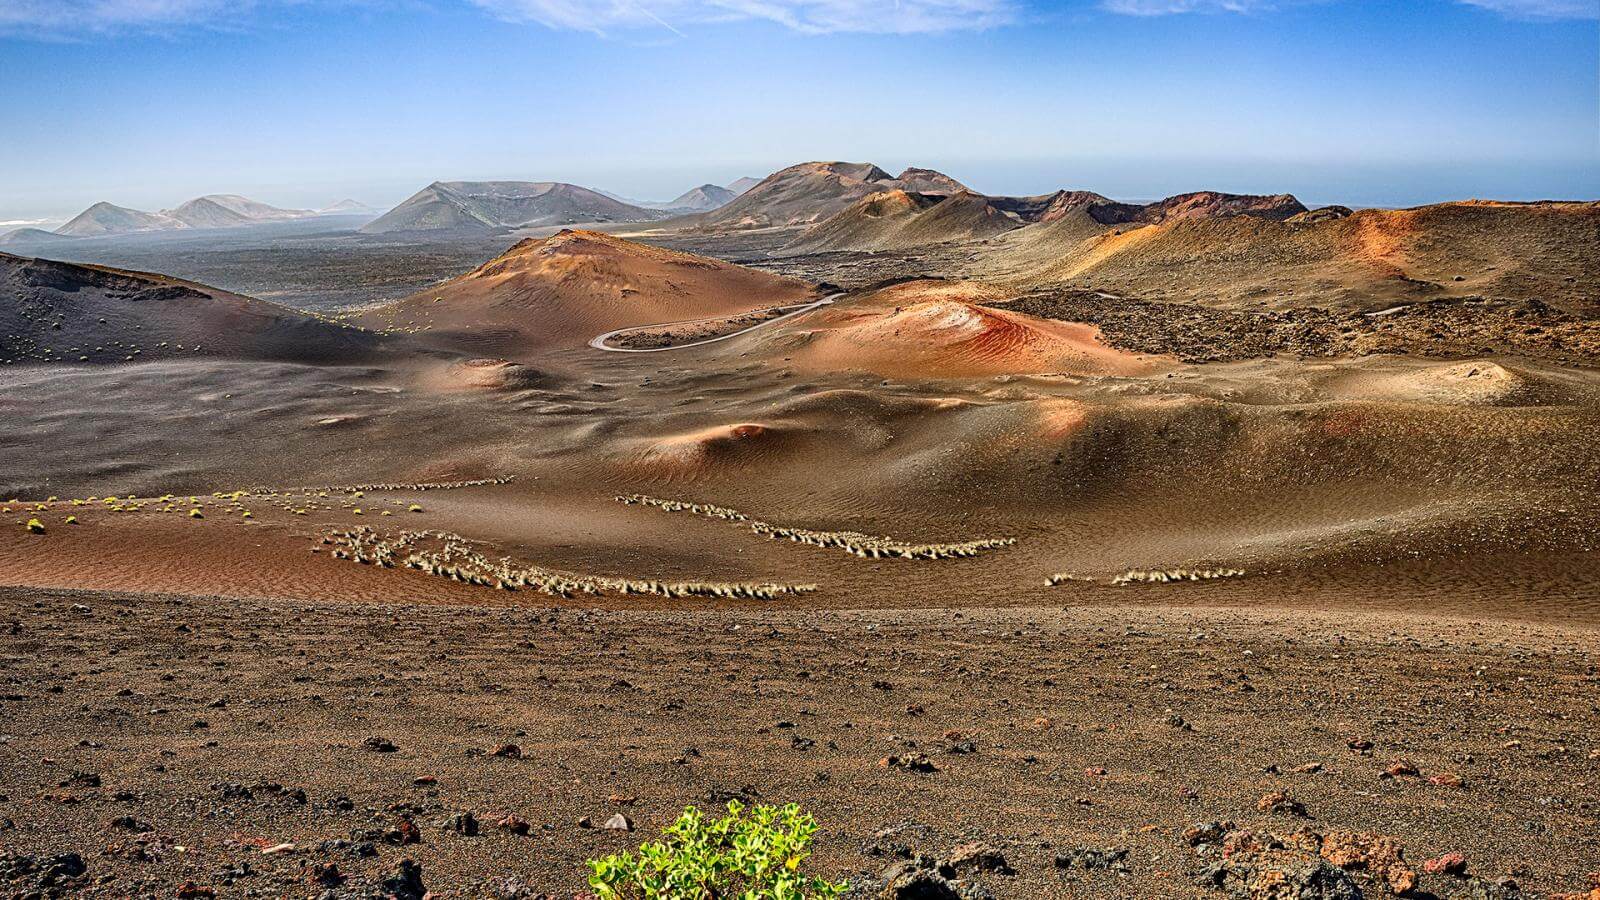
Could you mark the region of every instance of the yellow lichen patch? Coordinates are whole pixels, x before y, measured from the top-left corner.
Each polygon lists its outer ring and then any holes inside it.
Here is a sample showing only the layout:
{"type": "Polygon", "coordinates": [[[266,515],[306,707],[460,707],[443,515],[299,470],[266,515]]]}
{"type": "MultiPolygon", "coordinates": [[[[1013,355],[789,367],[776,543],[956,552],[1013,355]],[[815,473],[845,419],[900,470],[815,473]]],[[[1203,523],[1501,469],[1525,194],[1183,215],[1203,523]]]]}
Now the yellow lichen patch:
{"type": "Polygon", "coordinates": [[[80,523],[76,516],[68,516],[65,520],[65,524],[70,525],[76,525],[80,523]]]}
{"type": "Polygon", "coordinates": [[[45,527],[41,521],[37,518],[33,518],[28,520],[25,527],[28,532],[35,534],[45,534],[45,527]]]}
{"type": "Polygon", "coordinates": [[[189,517],[197,519],[204,518],[204,516],[200,509],[196,508],[191,508],[188,513],[189,517]]]}

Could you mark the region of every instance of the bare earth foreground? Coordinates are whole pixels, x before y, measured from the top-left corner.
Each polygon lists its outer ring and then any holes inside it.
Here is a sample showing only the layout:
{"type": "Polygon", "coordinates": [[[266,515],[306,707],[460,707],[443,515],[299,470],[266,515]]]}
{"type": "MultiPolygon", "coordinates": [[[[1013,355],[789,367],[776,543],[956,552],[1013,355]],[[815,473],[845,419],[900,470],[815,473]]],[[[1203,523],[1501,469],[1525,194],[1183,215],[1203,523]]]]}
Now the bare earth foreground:
{"type": "MultiPolygon", "coordinates": [[[[1404,617],[1154,607],[809,611],[761,608],[709,611],[599,612],[573,608],[357,605],[5,589],[5,848],[8,852],[82,854],[89,893],[166,896],[186,880],[230,894],[315,896],[318,865],[377,880],[405,856],[420,862],[426,887],[447,896],[518,896],[518,885],[562,896],[582,888],[582,861],[638,839],[595,827],[620,810],[648,834],[668,822],[686,801],[796,800],[821,813],[820,869],[870,878],[907,851],[939,854],[976,839],[998,848],[1014,873],[980,877],[999,896],[1214,896],[1192,882],[1217,857],[1189,848],[1185,828],[1217,819],[1281,832],[1367,830],[1399,838],[1413,863],[1459,851],[1474,875],[1511,876],[1530,891],[1577,890],[1600,851],[1593,631],[1404,617]],[[1084,849],[1128,852],[1108,868],[1084,868],[1084,849]],[[1281,793],[1305,812],[1262,812],[1261,799],[1281,793]],[[925,756],[931,772],[883,766],[882,759],[925,756]],[[403,820],[416,823],[418,844],[397,845],[403,820]],[[512,815],[528,822],[527,835],[495,827],[512,815]],[[1417,773],[1384,777],[1403,758],[1417,773]],[[463,835],[462,813],[475,818],[480,833],[463,835]]],[[[1422,874],[1419,896],[1457,894],[1461,878],[1422,874]]]]}
{"type": "Polygon", "coordinates": [[[1280,199],[1193,195],[1181,210],[1020,198],[902,196],[888,224],[868,185],[802,233],[772,217],[805,198],[776,174],[731,213],[757,227],[717,258],[693,255],[718,239],[689,230],[648,244],[585,230],[525,240],[468,273],[389,304],[316,315],[170,277],[0,255],[0,897],[580,897],[589,860],[653,837],[687,805],[798,801],[822,823],[814,871],[849,880],[859,900],[1096,897],[1280,900],[1600,898],[1600,331],[1597,205],[1449,205],[1419,211],[1283,212],[1284,221],[1224,212],[1280,199]],[[710,332],[728,339],[640,355],[590,347],[596,335],[686,321],[640,339],[673,345],[710,332]],[[899,248],[954,221],[958,237],[899,248]]]}

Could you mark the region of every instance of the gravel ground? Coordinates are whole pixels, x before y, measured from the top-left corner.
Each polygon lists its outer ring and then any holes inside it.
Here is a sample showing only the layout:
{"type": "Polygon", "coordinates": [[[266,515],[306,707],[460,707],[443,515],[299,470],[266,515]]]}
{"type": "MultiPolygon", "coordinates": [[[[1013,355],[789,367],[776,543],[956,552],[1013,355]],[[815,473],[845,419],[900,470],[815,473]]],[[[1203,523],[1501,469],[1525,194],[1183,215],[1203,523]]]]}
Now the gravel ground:
{"type": "MultiPolygon", "coordinates": [[[[1229,873],[1257,850],[1233,847],[1227,863],[1198,823],[1224,820],[1282,835],[1324,834],[1324,858],[1343,829],[1395,838],[1420,879],[1411,896],[1509,897],[1508,877],[1529,896],[1580,889],[1600,861],[1600,648],[1592,630],[1393,615],[1139,607],[824,611],[764,608],[603,613],[563,608],[323,604],[0,588],[0,893],[15,896],[417,896],[418,881],[437,897],[569,897],[584,890],[583,861],[650,838],[686,804],[717,805],[730,798],[801,803],[823,823],[815,870],[852,880],[859,896],[879,896],[884,872],[920,852],[953,860],[959,869],[885,896],[1215,897],[1251,895],[1229,873]],[[1427,871],[1423,863],[1460,852],[1465,875],[1427,871]],[[595,828],[620,812],[636,833],[595,828]],[[527,822],[525,835],[497,826],[511,815],[527,822]]],[[[1337,877],[1385,897],[1384,874],[1348,861],[1337,877]]]]}

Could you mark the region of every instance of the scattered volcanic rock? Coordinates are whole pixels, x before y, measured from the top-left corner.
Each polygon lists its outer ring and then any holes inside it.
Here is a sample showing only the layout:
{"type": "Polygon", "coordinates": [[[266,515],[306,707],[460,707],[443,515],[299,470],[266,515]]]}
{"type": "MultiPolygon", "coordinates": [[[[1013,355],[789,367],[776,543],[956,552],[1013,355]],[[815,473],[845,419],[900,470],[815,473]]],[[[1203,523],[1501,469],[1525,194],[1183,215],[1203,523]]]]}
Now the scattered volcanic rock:
{"type": "Polygon", "coordinates": [[[1353,214],[1353,210],[1345,206],[1333,205],[1310,210],[1296,214],[1284,220],[1286,224],[1293,226],[1313,225],[1334,220],[1345,218],[1353,214]]]}

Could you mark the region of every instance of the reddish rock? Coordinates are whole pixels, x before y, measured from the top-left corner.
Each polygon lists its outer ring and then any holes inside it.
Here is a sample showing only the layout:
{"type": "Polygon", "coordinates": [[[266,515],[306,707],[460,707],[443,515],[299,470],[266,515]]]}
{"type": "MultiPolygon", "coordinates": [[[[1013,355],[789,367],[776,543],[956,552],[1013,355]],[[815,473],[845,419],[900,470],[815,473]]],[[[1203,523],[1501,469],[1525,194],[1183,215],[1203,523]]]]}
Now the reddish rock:
{"type": "Polygon", "coordinates": [[[513,814],[508,814],[496,822],[496,827],[515,835],[526,835],[530,833],[531,827],[528,821],[513,814]]]}
{"type": "Polygon", "coordinates": [[[1305,805],[1284,791],[1280,790],[1263,795],[1258,802],[1257,807],[1259,811],[1270,813],[1282,813],[1304,817],[1308,815],[1305,805]]]}
{"type": "Polygon", "coordinates": [[[341,872],[335,863],[329,862],[314,866],[311,876],[312,883],[331,888],[336,887],[344,883],[348,876],[341,872]]]}
{"type": "Polygon", "coordinates": [[[1419,769],[1414,763],[1406,759],[1398,759],[1384,770],[1384,777],[1391,778],[1409,776],[1413,777],[1419,775],[1419,769]]]}
{"type": "Polygon", "coordinates": [[[395,827],[390,832],[390,842],[400,845],[412,844],[421,842],[421,831],[409,817],[402,817],[397,820],[395,827]]]}
{"type": "Polygon", "coordinates": [[[1362,832],[1333,831],[1322,839],[1321,857],[1339,868],[1357,870],[1364,869],[1381,879],[1394,895],[1403,895],[1415,888],[1417,875],[1406,863],[1402,845],[1392,837],[1362,832]]]}

